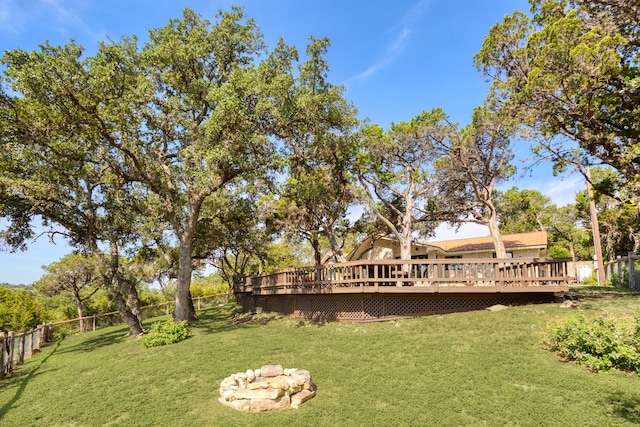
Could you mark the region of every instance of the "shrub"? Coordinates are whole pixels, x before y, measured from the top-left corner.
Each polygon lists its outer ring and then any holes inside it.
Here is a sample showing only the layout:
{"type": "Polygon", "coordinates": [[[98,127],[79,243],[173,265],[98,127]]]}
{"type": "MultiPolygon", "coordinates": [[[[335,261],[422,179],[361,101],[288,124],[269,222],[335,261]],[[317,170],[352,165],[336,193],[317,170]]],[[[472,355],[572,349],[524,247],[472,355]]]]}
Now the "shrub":
{"type": "Polygon", "coordinates": [[[640,375],[640,315],[636,315],[634,323],[624,319],[598,317],[588,321],[582,314],[578,315],[562,324],[549,325],[548,329],[550,350],[556,352],[562,357],[585,365],[594,371],[608,370],[614,368],[627,371],[634,371],[640,375]]]}
{"type": "Polygon", "coordinates": [[[147,348],[152,347],[171,344],[185,340],[189,335],[189,327],[187,321],[175,322],[169,319],[169,320],[153,323],[148,334],[144,335],[141,339],[142,345],[147,348]]]}

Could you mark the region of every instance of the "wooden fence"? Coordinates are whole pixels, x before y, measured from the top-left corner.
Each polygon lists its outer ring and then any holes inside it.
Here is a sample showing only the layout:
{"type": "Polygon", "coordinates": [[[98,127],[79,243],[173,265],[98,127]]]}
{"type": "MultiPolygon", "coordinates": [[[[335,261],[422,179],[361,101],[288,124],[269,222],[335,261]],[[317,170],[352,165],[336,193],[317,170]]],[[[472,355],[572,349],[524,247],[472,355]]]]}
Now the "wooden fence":
{"type": "Polygon", "coordinates": [[[12,372],[15,366],[24,363],[25,360],[30,358],[43,346],[52,339],[52,324],[42,324],[35,328],[21,333],[9,332],[5,337],[5,333],[0,333],[0,379],[12,372]]]}
{"type": "Polygon", "coordinates": [[[627,257],[620,257],[613,261],[604,263],[605,277],[606,280],[612,280],[615,274],[616,275],[621,286],[626,277],[629,289],[637,289],[637,284],[640,279],[640,269],[635,269],[635,262],[640,259],[639,255],[630,252],[627,257]]]}
{"type": "MultiPolygon", "coordinates": [[[[54,338],[54,331],[83,332],[94,331],[99,327],[114,325],[122,322],[118,312],[112,312],[40,325],[30,330],[19,333],[13,331],[6,333],[0,332],[0,380],[12,372],[18,366],[38,352],[47,342],[51,342],[54,338]]],[[[192,298],[196,309],[200,309],[204,306],[216,303],[228,303],[232,297],[231,293],[200,296],[192,298]]],[[[174,301],[160,303],[141,307],[143,319],[165,314],[170,314],[174,301]]]]}

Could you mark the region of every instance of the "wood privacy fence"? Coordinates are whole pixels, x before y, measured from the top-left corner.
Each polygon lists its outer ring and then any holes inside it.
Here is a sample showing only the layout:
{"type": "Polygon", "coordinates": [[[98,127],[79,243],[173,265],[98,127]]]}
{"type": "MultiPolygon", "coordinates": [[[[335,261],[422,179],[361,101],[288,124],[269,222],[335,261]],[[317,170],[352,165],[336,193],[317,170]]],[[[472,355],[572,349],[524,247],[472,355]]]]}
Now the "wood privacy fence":
{"type": "Polygon", "coordinates": [[[625,257],[620,257],[613,261],[604,263],[605,277],[606,280],[612,280],[615,274],[617,276],[620,286],[622,286],[624,281],[628,282],[629,289],[638,289],[637,285],[640,280],[640,269],[635,268],[635,261],[640,260],[640,256],[631,252],[625,257]]]}
{"type": "MultiPolygon", "coordinates": [[[[30,330],[19,333],[13,331],[6,333],[0,332],[0,380],[10,373],[19,365],[39,351],[47,343],[53,341],[55,332],[63,331],[74,332],[81,332],[94,331],[99,327],[114,325],[122,322],[118,312],[112,312],[40,325],[30,330]]],[[[201,296],[192,298],[196,309],[216,303],[228,303],[232,297],[232,293],[224,293],[201,296]]],[[[165,314],[170,314],[174,301],[160,303],[141,307],[143,319],[165,314]]]]}

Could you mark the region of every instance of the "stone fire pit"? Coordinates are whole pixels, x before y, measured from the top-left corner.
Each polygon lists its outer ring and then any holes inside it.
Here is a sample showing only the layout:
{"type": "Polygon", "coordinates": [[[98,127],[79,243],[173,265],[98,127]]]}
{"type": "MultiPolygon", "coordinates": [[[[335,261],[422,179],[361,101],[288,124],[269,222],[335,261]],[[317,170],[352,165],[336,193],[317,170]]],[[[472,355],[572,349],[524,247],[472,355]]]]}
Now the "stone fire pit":
{"type": "Polygon", "coordinates": [[[220,388],[220,402],[237,410],[245,412],[258,412],[272,410],[278,410],[290,408],[297,408],[303,403],[315,396],[317,387],[312,383],[309,371],[296,369],[285,369],[280,365],[268,365],[256,370],[248,370],[244,373],[233,374],[221,381],[220,388]]]}

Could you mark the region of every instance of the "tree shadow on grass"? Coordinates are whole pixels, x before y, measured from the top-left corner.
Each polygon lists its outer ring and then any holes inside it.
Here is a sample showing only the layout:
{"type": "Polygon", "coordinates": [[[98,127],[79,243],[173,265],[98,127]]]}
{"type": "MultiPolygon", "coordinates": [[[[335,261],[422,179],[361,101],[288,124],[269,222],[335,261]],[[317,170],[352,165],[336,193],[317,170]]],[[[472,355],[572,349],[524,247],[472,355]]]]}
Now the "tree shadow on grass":
{"type": "Polygon", "coordinates": [[[613,415],[632,423],[640,425],[640,394],[631,395],[628,393],[620,393],[618,394],[610,394],[607,398],[606,403],[612,407],[613,415]]]}
{"type": "Polygon", "coordinates": [[[222,306],[224,307],[213,307],[202,309],[198,311],[198,321],[194,323],[191,327],[202,331],[208,334],[226,332],[233,330],[258,327],[259,325],[250,322],[234,324],[232,318],[231,311],[228,307],[222,306]]]}
{"type": "Polygon", "coordinates": [[[27,385],[33,378],[47,360],[56,353],[62,341],[62,340],[57,342],[56,346],[47,356],[42,359],[38,365],[25,376],[20,382],[15,394],[12,399],[7,402],[0,410],[0,422],[4,416],[5,416],[15,403],[19,400],[27,386],[27,385]]]}
{"type": "Polygon", "coordinates": [[[128,328],[124,327],[107,333],[102,333],[96,336],[90,337],[75,345],[65,347],[60,353],[72,353],[78,351],[87,352],[91,352],[101,348],[107,346],[119,343],[125,340],[127,337],[128,328]]]}

